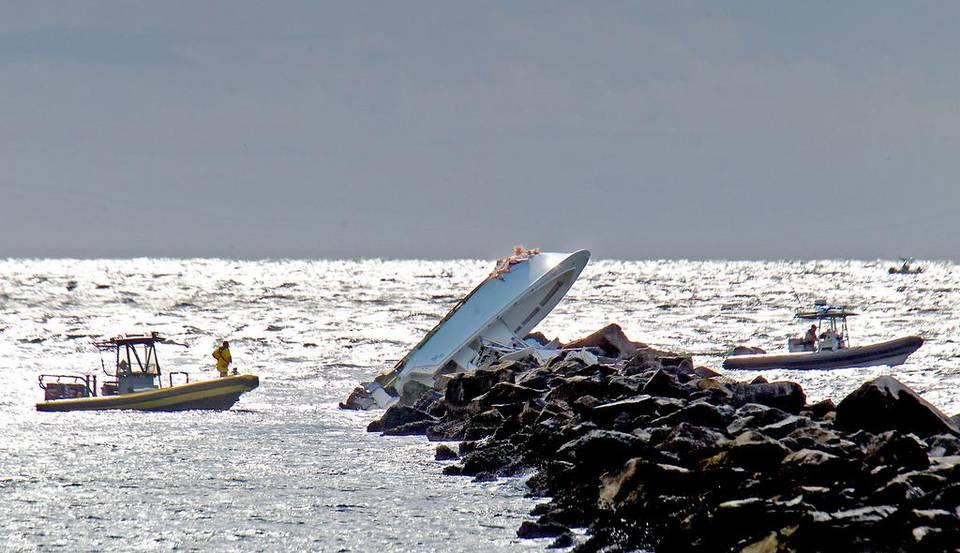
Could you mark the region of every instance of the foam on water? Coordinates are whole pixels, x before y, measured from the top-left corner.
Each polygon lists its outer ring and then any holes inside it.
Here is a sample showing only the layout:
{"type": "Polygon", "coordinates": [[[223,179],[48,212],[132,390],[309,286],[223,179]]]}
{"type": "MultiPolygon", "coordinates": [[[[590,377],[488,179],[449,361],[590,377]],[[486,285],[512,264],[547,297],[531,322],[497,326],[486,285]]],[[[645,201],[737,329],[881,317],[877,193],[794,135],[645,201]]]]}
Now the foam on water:
{"type": "MultiPolygon", "coordinates": [[[[341,412],[335,406],[361,380],[367,380],[399,359],[457,300],[489,272],[492,263],[477,261],[239,261],[138,259],[121,261],[9,260],[0,262],[0,503],[0,550],[129,551],[302,551],[491,551],[540,550],[544,543],[517,541],[515,531],[533,505],[519,478],[481,484],[439,475],[443,464],[433,461],[433,445],[420,438],[383,438],[363,432],[373,413],[341,412]],[[210,353],[220,339],[229,339],[237,366],[261,376],[261,388],[243,398],[232,411],[220,413],[37,413],[32,406],[41,396],[36,375],[52,372],[94,372],[100,365],[90,337],[156,329],[185,346],[160,346],[162,367],[191,372],[194,380],[215,375],[210,353]]],[[[632,337],[666,349],[705,352],[745,343],[771,350],[783,349],[787,337],[804,329],[790,319],[797,305],[794,290],[810,302],[815,296],[857,306],[865,315],[850,320],[854,345],[918,333],[928,341],[903,367],[823,371],[767,371],[767,379],[788,378],[802,383],[811,400],[842,396],[871,376],[893,373],[951,415],[960,410],[958,397],[960,269],[949,263],[931,264],[921,276],[887,275],[887,262],[773,262],[601,261],[590,264],[567,298],[538,328],[549,336],[571,339],[615,321],[632,337]]],[[[720,357],[700,356],[696,362],[719,368],[720,357]]]]}

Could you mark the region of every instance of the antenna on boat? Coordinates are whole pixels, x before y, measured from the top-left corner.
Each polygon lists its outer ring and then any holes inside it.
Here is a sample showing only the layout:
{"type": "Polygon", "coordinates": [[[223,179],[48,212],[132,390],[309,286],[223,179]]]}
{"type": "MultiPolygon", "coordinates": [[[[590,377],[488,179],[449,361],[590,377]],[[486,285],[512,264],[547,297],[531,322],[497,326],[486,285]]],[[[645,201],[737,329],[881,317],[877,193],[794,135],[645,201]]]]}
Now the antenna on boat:
{"type": "Polygon", "coordinates": [[[793,293],[795,298],[798,303],[798,307],[801,311],[804,308],[803,303],[799,295],[796,291],[791,284],[791,290],[793,293]]]}

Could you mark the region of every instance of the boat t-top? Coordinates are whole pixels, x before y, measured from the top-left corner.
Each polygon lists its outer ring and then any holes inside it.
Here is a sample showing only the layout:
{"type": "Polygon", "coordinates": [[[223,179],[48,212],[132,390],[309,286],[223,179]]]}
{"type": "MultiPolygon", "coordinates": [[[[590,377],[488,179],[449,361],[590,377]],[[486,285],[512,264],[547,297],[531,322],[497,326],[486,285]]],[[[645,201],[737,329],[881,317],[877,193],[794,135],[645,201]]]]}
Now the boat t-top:
{"type": "Polygon", "coordinates": [[[116,336],[93,344],[101,353],[101,368],[108,378],[103,380],[98,394],[96,374],[83,375],[43,374],[39,375],[39,383],[44,392],[44,401],[35,405],[38,411],[107,410],[121,409],[156,411],[203,410],[226,410],[233,406],[242,394],[258,387],[259,379],[256,375],[238,374],[204,381],[190,382],[189,373],[182,371],[168,371],[162,373],[155,345],[169,340],[153,332],[149,334],[116,336]],[[103,360],[104,353],[110,358],[109,363],[103,360]],[[162,376],[168,377],[165,384],[162,376]]]}
{"type": "Polygon", "coordinates": [[[889,274],[919,274],[924,271],[923,267],[913,267],[912,264],[915,259],[911,257],[909,258],[902,257],[898,259],[901,263],[900,267],[891,267],[887,270],[889,274]]]}
{"type": "Polygon", "coordinates": [[[903,337],[883,342],[858,346],[851,346],[848,329],[847,318],[859,315],[848,307],[828,305],[825,300],[816,300],[813,310],[801,310],[795,315],[796,319],[811,323],[812,327],[806,336],[788,338],[788,354],[761,354],[731,355],[724,360],[723,367],[727,369],[746,369],[753,370],[776,369],[828,369],[861,367],[885,365],[890,366],[900,365],[924,343],[920,336],[903,337]]]}

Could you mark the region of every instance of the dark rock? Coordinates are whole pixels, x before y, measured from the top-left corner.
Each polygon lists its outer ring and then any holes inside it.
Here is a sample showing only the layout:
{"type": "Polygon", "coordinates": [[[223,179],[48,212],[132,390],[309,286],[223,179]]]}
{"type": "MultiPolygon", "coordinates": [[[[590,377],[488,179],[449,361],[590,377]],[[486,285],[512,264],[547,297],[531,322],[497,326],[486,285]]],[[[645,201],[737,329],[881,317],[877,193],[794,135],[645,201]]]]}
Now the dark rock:
{"type": "Polygon", "coordinates": [[[444,420],[428,428],[425,433],[429,441],[456,441],[463,440],[465,435],[465,430],[468,423],[467,419],[453,419],[445,416],[444,420]]]}
{"type": "Polygon", "coordinates": [[[901,504],[924,497],[930,492],[941,489],[946,484],[946,478],[938,475],[920,471],[911,471],[897,476],[876,490],[870,497],[871,501],[880,503],[901,504]]]}
{"type": "Polygon", "coordinates": [[[442,470],[442,474],[446,475],[457,476],[463,475],[463,467],[460,465],[448,465],[442,470]]]}
{"type": "Polygon", "coordinates": [[[435,460],[442,461],[459,459],[459,455],[448,446],[441,444],[437,446],[435,454],[435,460]]]}
{"type": "Polygon", "coordinates": [[[571,547],[577,544],[574,534],[568,531],[558,536],[551,544],[546,547],[549,549],[557,549],[571,547]]]}
{"type": "Polygon", "coordinates": [[[471,417],[464,428],[464,439],[469,440],[477,440],[492,435],[505,420],[502,414],[495,409],[491,409],[477,414],[471,417]]]}
{"type": "Polygon", "coordinates": [[[399,404],[395,404],[386,410],[382,417],[378,420],[371,422],[367,428],[367,432],[387,432],[406,424],[418,422],[428,421],[435,425],[438,420],[428,414],[409,406],[399,404]]]}
{"type": "Polygon", "coordinates": [[[802,449],[795,452],[790,453],[782,460],[781,469],[784,474],[807,484],[831,484],[835,482],[843,482],[861,468],[859,462],[818,450],[812,449],[802,449]]]}
{"type": "Polygon", "coordinates": [[[731,434],[738,434],[748,429],[755,429],[781,421],[787,418],[789,414],[777,408],[759,404],[745,404],[737,409],[735,413],[735,418],[727,425],[727,431],[731,434]]]}
{"type": "Polygon", "coordinates": [[[689,404],[674,412],[650,422],[650,426],[669,425],[674,425],[680,422],[685,422],[699,426],[704,426],[717,429],[724,429],[728,421],[732,414],[732,409],[728,407],[722,408],[713,405],[703,401],[697,401],[689,404]]]}
{"type": "Polygon", "coordinates": [[[399,404],[412,406],[416,404],[420,397],[434,390],[431,388],[415,380],[411,380],[404,385],[401,390],[401,394],[399,400],[399,404]]]}
{"type": "Polygon", "coordinates": [[[789,450],[778,442],[764,435],[754,431],[748,431],[741,434],[728,443],[725,450],[710,458],[705,460],[705,467],[733,465],[753,470],[760,470],[769,469],[779,466],[784,457],[788,454],[789,450]]]}
{"type": "Polygon", "coordinates": [[[722,374],[708,367],[702,366],[698,366],[694,368],[694,374],[702,378],[711,378],[720,376],[722,374]]]}
{"type": "Polygon", "coordinates": [[[511,380],[513,376],[512,371],[490,368],[478,370],[472,373],[460,373],[456,375],[447,383],[445,391],[445,401],[452,406],[463,406],[475,398],[487,392],[497,383],[511,380]]]}
{"type": "Polygon", "coordinates": [[[675,455],[680,463],[695,463],[718,452],[728,441],[725,435],[719,432],[684,422],[680,422],[664,436],[656,441],[657,450],[675,455]]]}
{"type": "Polygon", "coordinates": [[[784,419],[777,422],[760,427],[759,431],[773,438],[779,439],[783,438],[792,432],[798,429],[808,427],[813,424],[811,420],[805,417],[791,415],[784,419]]]}
{"type": "Polygon", "coordinates": [[[477,397],[471,401],[471,404],[475,403],[484,408],[499,404],[511,404],[524,402],[539,396],[542,392],[535,389],[507,382],[498,382],[487,392],[477,397]]]}
{"type": "Polygon", "coordinates": [[[654,396],[677,398],[686,398],[690,396],[692,392],[691,388],[682,384],[678,381],[677,377],[662,369],[658,369],[640,391],[644,394],[654,396]]]}
{"type": "Polygon", "coordinates": [[[542,524],[530,521],[524,521],[517,531],[517,536],[522,539],[532,539],[559,536],[569,532],[569,529],[562,525],[553,523],[542,524]]]}
{"type": "Polygon", "coordinates": [[[515,379],[515,383],[528,388],[544,391],[550,388],[548,384],[554,376],[554,372],[546,368],[536,368],[519,374],[515,379]]]}
{"type": "Polygon", "coordinates": [[[622,414],[627,414],[630,418],[642,415],[651,415],[656,414],[658,405],[656,399],[647,395],[640,395],[631,398],[603,404],[594,407],[591,412],[591,417],[599,421],[612,421],[622,414]]]}
{"type": "Polygon", "coordinates": [[[768,384],[769,382],[764,376],[760,375],[759,375],[749,382],[751,385],[762,384],[768,384]]]}
{"type": "Polygon", "coordinates": [[[914,435],[905,435],[895,431],[890,431],[876,436],[867,446],[865,460],[867,464],[873,466],[884,465],[914,469],[928,468],[930,464],[924,445],[914,435]]]}
{"type": "Polygon", "coordinates": [[[614,511],[623,511],[639,507],[653,499],[665,494],[688,494],[699,489],[699,480],[696,474],[686,468],[664,464],[655,463],[639,458],[634,458],[627,461],[620,470],[607,473],[601,477],[601,487],[599,495],[599,504],[601,508],[614,511]]]}
{"type": "Polygon", "coordinates": [[[753,403],[774,407],[790,413],[798,413],[804,406],[806,402],[805,394],[799,384],[792,382],[775,382],[764,384],[733,384],[729,385],[733,394],[733,402],[737,405],[742,405],[753,403]]]}
{"type": "Polygon", "coordinates": [[[549,392],[545,398],[547,402],[556,401],[561,401],[571,404],[579,398],[583,396],[590,395],[599,398],[605,397],[606,388],[604,382],[596,377],[578,376],[574,376],[563,379],[549,392]]]}
{"type": "Polygon", "coordinates": [[[956,456],[960,455],[960,438],[949,434],[940,434],[927,438],[925,441],[928,447],[928,454],[935,457],[950,456],[956,456]]]}
{"type": "Polygon", "coordinates": [[[872,432],[880,432],[891,430],[914,433],[922,437],[944,433],[958,435],[958,430],[946,415],[930,404],[911,389],[891,376],[882,376],[864,384],[841,401],[837,408],[836,423],[839,428],[849,430],[863,429],[872,432]]]}
{"type": "Polygon", "coordinates": [[[519,462],[518,453],[512,445],[506,442],[496,442],[486,447],[480,448],[463,455],[461,460],[463,465],[462,474],[471,476],[475,476],[488,473],[500,473],[509,474],[512,468],[517,467],[519,462]]]}
{"type": "Polygon", "coordinates": [[[816,418],[821,419],[829,413],[836,411],[836,406],[832,399],[826,399],[810,405],[811,414],[816,418]]]}
{"type": "Polygon", "coordinates": [[[635,456],[644,449],[644,442],[639,438],[633,435],[620,432],[604,430],[593,430],[586,435],[564,444],[557,452],[560,457],[570,460],[579,466],[607,468],[613,466],[619,466],[628,459],[635,456]]]}
{"type": "Polygon", "coordinates": [[[642,350],[635,353],[626,361],[621,369],[621,373],[626,376],[632,376],[642,374],[649,371],[655,371],[661,369],[662,365],[657,354],[651,351],[642,350]]]}
{"type": "Polygon", "coordinates": [[[415,421],[383,430],[383,435],[391,436],[425,435],[435,424],[435,420],[423,420],[421,421],[415,421]]]}

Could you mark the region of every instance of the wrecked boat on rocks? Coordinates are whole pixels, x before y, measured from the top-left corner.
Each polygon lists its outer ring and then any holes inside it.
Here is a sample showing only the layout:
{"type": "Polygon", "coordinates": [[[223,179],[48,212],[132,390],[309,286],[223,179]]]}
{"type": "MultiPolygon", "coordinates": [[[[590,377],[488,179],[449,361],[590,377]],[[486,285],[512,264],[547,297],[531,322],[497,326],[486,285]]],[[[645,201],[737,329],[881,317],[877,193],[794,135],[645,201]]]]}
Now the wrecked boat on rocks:
{"type": "Polygon", "coordinates": [[[590,258],[590,251],[582,250],[571,253],[551,253],[517,247],[512,256],[499,261],[495,269],[482,283],[469,293],[390,371],[357,389],[341,407],[359,409],[386,408],[405,398],[417,399],[424,390],[435,387],[439,377],[474,370],[488,362],[512,355],[534,355],[542,359],[559,354],[559,350],[526,340],[527,334],[559,303],[582,272],[590,258]]]}

